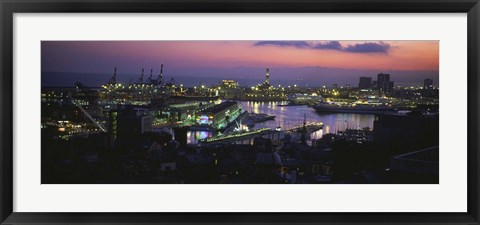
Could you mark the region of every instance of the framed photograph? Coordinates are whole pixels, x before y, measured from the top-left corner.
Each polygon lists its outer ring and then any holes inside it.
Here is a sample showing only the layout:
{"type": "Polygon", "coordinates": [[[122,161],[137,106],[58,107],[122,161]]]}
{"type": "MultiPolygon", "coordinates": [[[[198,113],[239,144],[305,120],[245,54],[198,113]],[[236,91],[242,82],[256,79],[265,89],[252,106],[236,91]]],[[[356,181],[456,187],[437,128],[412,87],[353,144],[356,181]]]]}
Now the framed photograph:
{"type": "Polygon", "coordinates": [[[251,224],[358,224],[362,223],[411,224],[479,224],[478,90],[479,86],[479,0],[385,1],[225,1],[72,1],[2,1],[1,6],[1,138],[1,224],[139,224],[208,224],[212,223],[251,224]]]}

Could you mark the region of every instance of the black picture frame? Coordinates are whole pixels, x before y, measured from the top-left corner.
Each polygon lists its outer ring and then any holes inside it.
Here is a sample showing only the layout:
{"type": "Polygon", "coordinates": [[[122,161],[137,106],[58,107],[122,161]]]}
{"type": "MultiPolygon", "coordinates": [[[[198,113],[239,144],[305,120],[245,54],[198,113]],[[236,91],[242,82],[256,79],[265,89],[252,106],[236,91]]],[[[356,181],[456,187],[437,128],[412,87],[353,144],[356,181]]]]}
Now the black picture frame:
{"type": "Polygon", "coordinates": [[[2,51],[0,63],[1,72],[0,79],[1,89],[0,128],[1,157],[0,178],[1,183],[0,200],[1,204],[0,221],[4,224],[172,224],[277,224],[370,224],[374,223],[383,224],[480,224],[479,189],[479,164],[480,160],[478,144],[479,116],[479,89],[480,85],[479,74],[479,23],[480,5],[478,0],[341,0],[334,1],[328,0],[223,0],[110,0],[87,0],[83,1],[51,0],[0,0],[1,14],[1,47],[2,51]],[[462,12],[468,14],[468,155],[468,213],[462,213],[213,213],[44,213],[27,213],[13,212],[13,164],[12,160],[13,150],[13,115],[13,13],[84,13],[125,13],[129,12],[144,13],[164,12],[175,13],[200,13],[204,12],[215,13],[333,13],[455,13],[462,12]]]}

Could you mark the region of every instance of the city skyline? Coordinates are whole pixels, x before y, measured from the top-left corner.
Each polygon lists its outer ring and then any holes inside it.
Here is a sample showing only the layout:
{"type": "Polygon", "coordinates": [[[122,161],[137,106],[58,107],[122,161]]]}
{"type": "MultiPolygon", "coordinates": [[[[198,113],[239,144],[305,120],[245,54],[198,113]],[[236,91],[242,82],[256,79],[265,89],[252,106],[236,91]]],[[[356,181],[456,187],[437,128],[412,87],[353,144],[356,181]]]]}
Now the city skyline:
{"type": "Polygon", "coordinates": [[[119,81],[126,83],[139,77],[143,67],[147,78],[152,68],[154,77],[158,75],[161,63],[167,66],[164,73],[166,78],[173,77],[181,82],[183,77],[187,81],[191,81],[190,77],[198,77],[216,79],[238,79],[246,85],[250,85],[249,80],[255,81],[262,78],[265,66],[272,68],[272,83],[288,80],[296,80],[314,86],[329,85],[334,83],[356,85],[359,77],[372,76],[382,72],[392,74],[396,81],[402,83],[420,83],[425,79],[432,79],[438,87],[438,41],[42,41],[42,86],[65,86],[82,78],[83,82],[95,86],[99,85],[111,76],[114,67],[118,67],[119,81]]]}
{"type": "Polygon", "coordinates": [[[175,41],[136,41],[124,42],[42,41],[41,138],[42,150],[42,184],[361,184],[439,184],[439,130],[438,41],[175,41]]]}

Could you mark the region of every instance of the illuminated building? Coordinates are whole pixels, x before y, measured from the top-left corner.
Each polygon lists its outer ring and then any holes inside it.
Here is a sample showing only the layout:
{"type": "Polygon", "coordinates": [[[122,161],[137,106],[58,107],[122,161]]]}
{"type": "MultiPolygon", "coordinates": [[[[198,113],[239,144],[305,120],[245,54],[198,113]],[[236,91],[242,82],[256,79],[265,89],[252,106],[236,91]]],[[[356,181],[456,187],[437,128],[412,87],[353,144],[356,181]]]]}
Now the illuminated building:
{"type": "Polygon", "coordinates": [[[269,67],[266,68],[266,73],[265,78],[266,76],[265,83],[265,84],[269,85],[269,67]]]}
{"type": "Polygon", "coordinates": [[[216,129],[222,129],[226,127],[230,123],[234,121],[242,112],[241,106],[238,102],[234,101],[227,101],[213,106],[206,109],[202,111],[196,113],[196,121],[198,125],[203,125],[210,126],[216,129]]]}
{"type": "Polygon", "coordinates": [[[238,82],[234,80],[222,80],[222,87],[225,88],[237,88],[238,86],[238,82]]]}
{"type": "Polygon", "coordinates": [[[293,93],[295,94],[290,94],[287,99],[291,102],[295,104],[315,104],[321,101],[323,101],[323,97],[319,95],[313,95],[297,93],[293,93]]]}
{"type": "Polygon", "coordinates": [[[242,94],[242,90],[239,86],[237,81],[233,80],[222,80],[220,85],[218,87],[214,87],[213,94],[214,96],[218,96],[223,98],[226,99],[237,99],[241,98],[242,94]]]}

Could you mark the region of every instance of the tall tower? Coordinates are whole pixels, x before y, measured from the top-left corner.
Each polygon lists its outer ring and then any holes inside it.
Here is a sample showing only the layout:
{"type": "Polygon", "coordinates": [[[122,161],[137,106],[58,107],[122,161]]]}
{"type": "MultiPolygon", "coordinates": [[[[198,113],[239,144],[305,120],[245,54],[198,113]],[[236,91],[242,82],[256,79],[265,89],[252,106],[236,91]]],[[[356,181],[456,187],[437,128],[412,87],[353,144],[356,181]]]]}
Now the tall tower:
{"type": "Polygon", "coordinates": [[[269,67],[267,67],[266,70],[266,76],[265,74],[266,78],[265,83],[268,84],[269,84],[269,67]]]}
{"type": "Polygon", "coordinates": [[[377,89],[381,91],[383,93],[391,93],[393,90],[394,85],[393,81],[390,81],[390,74],[379,73],[377,79],[377,89]]]}
{"type": "Polygon", "coordinates": [[[161,64],[161,66],[160,73],[158,77],[157,82],[159,85],[163,85],[164,84],[163,73],[163,64],[161,64]]]}

